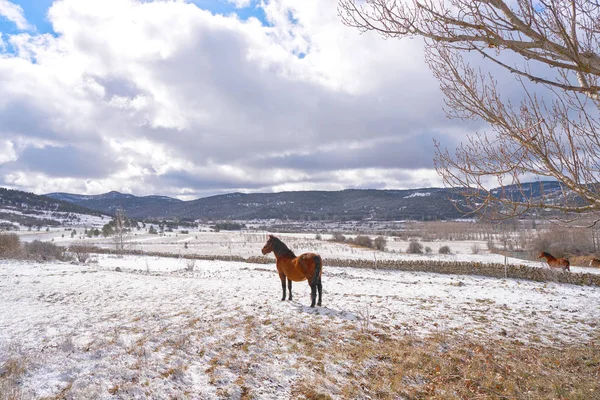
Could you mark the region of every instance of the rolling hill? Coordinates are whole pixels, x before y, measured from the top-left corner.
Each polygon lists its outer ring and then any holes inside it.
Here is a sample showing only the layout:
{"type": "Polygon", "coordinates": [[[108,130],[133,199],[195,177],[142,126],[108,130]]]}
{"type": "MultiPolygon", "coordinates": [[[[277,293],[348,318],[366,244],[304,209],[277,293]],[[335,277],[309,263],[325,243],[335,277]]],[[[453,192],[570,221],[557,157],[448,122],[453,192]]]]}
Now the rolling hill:
{"type": "Polygon", "coordinates": [[[41,195],[15,190],[0,188],[0,230],[8,230],[17,229],[23,226],[29,227],[36,226],[46,226],[73,225],[84,220],[97,219],[101,219],[103,212],[98,210],[93,210],[74,203],[41,195]]]}

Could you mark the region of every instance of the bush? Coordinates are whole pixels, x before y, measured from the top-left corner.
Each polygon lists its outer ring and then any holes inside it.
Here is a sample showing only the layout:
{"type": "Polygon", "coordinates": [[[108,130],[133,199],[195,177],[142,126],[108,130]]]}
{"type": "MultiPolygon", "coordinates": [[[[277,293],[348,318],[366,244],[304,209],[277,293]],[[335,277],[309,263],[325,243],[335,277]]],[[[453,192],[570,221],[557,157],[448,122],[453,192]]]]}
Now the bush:
{"type": "Polygon", "coordinates": [[[88,261],[90,257],[90,253],[94,252],[95,247],[90,245],[84,244],[74,244],[69,247],[69,251],[74,254],[75,257],[78,262],[84,263],[88,261]]]}
{"type": "Polygon", "coordinates": [[[373,248],[373,242],[371,238],[367,236],[363,235],[359,235],[352,241],[355,245],[369,248],[373,248]]]}
{"type": "Polygon", "coordinates": [[[36,240],[32,242],[24,244],[24,251],[26,256],[28,257],[46,261],[47,260],[54,260],[56,259],[61,260],[65,259],[64,254],[64,248],[53,243],[36,240]]]}
{"type": "Polygon", "coordinates": [[[375,238],[373,244],[375,249],[382,251],[385,251],[386,246],[387,242],[385,238],[383,236],[379,236],[375,238]]]}
{"type": "Polygon", "coordinates": [[[186,263],[186,271],[193,272],[195,267],[196,260],[192,259],[188,259],[186,263]]]}
{"type": "Polygon", "coordinates": [[[343,234],[339,233],[334,233],[332,236],[331,241],[335,242],[339,242],[342,243],[346,242],[346,238],[343,234]]]}
{"type": "Polygon", "coordinates": [[[0,233],[0,257],[13,258],[18,256],[20,252],[20,241],[19,236],[13,233],[0,233]]]}
{"type": "Polygon", "coordinates": [[[315,237],[316,240],[322,240],[322,238],[321,234],[316,234],[315,237]]]}
{"type": "Polygon", "coordinates": [[[425,248],[425,253],[428,254],[432,253],[432,251],[431,247],[427,246],[425,248]]]}
{"type": "Polygon", "coordinates": [[[407,250],[407,253],[414,254],[422,254],[423,252],[423,246],[419,241],[415,240],[411,240],[409,244],[409,246],[407,250]]]}
{"type": "Polygon", "coordinates": [[[445,245],[443,246],[441,246],[438,251],[440,255],[441,254],[451,254],[451,250],[449,246],[445,245]]]}
{"type": "Polygon", "coordinates": [[[481,251],[481,249],[477,243],[475,243],[471,246],[471,250],[472,254],[476,255],[480,253],[481,251]]]}

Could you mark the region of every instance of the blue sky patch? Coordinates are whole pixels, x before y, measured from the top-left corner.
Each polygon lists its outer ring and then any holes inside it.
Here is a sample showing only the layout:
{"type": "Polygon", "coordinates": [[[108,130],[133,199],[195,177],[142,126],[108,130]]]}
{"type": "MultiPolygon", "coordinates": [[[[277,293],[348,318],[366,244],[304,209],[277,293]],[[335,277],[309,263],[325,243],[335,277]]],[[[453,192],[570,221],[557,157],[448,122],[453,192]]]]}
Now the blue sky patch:
{"type": "Polygon", "coordinates": [[[233,13],[237,14],[240,19],[245,21],[252,17],[257,18],[262,24],[266,26],[270,25],[266,18],[266,16],[262,7],[260,7],[260,2],[256,0],[251,1],[249,6],[242,8],[236,8],[236,5],[226,0],[190,0],[188,1],[197,5],[197,6],[214,14],[229,15],[233,13]]]}
{"type": "MultiPolygon", "coordinates": [[[[52,33],[52,27],[47,18],[47,14],[48,10],[52,4],[54,0],[8,0],[12,3],[18,5],[23,9],[25,18],[30,24],[35,26],[38,33],[52,33]]],[[[0,17],[0,32],[7,34],[15,34],[21,32],[13,22],[3,17],[0,17]]]]}

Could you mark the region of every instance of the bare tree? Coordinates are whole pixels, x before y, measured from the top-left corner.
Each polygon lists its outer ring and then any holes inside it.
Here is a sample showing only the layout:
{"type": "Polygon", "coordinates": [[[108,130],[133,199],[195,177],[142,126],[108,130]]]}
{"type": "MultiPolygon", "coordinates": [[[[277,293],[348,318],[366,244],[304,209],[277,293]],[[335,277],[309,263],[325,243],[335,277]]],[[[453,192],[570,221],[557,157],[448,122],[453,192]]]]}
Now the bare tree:
{"type": "Polygon", "coordinates": [[[481,120],[490,125],[490,130],[473,134],[451,154],[436,141],[435,167],[448,187],[462,187],[470,208],[480,212],[497,211],[496,218],[519,215],[534,207],[575,213],[600,212],[600,157],[599,118],[600,96],[598,82],[600,75],[600,1],[591,0],[339,0],[338,11],[343,22],[362,31],[375,31],[387,38],[424,37],[426,59],[444,94],[448,117],[481,120]],[[561,193],[553,194],[541,183],[542,195],[534,198],[527,192],[531,188],[523,183],[534,178],[541,181],[546,179],[559,181],[561,193]],[[522,97],[515,99],[514,93],[501,93],[507,81],[498,82],[505,75],[514,77],[522,88],[522,97]],[[490,186],[499,186],[500,190],[492,192],[490,186]]]}
{"type": "Polygon", "coordinates": [[[115,213],[114,226],[114,237],[115,247],[117,252],[122,252],[124,249],[127,233],[127,229],[125,225],[126,223],[126,214],[124,210],[119,208],[115,213]]]}

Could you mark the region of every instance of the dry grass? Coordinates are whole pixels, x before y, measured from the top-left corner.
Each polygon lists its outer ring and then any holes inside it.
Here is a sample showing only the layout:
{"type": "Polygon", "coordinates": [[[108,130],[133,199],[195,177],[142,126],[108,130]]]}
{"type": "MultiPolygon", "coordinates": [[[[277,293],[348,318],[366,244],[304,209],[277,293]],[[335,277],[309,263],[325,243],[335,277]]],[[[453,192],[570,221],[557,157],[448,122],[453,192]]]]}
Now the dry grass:
{"type": "MultiPolygon", "coordinates": [[[[149,362],[149,337],[141,337],[131,345],[121,349],[129,356],[137,356],[139,365],[133,365],[134,372],[114,379],[106,390],[108,394],[117,397],[127,397],[137,389],[146,391],[149,398],[158,385],[186,386],[186,377],[191,371],[189,362],[203,360],[205,373],[217,396],[228,398],[254,399],[260,397],[257,384],[265,380],[262,365],[293,358],[294,364],[287,367],[299,374],[287,393],[293,399],[350,399],[354,398],[399,399],[600,399],[600,342],[596,341],[558,348],[528,345],[503,337],[487,337],[479,341],[441,331],[435,335],[423,338],[410,334],[398,337],[399,330],[372,322],[370,330],[361,329],[360,322],[348,322],[342,325],[331,325],[314,320],[309,323],[288,324],[249,315],[235,323],[236,328],[216,342],[203,345],[202,349],[190,347],[190,343],[200,342],[207,332],[197,332],[201,336],[184,339],[184,334],[173,334],[169,337],[159,335],[166,358],[159,363],[149,362]],[[205,355],[205,346],[212,353],[209,359],[205,355]]],[[[21,400],[20,382],[28,367],[28,361],[11,350],[10,355],[0,366],[0,400],[21,400]]],[[[69,384],[52,399],[78,397],[69,384]]],[[[182,326],[188,327],[190,321],[181,321],[182,326]]]]}
{"type": "Polygon", "coordinates": [[[314,331],[288,331],[287,336],[296,346],[306,367],[312,367],[318,359],[328,360],[331,365],[344,370],[347,379],[343,382],[328,379],[324,368],[314,375],[324,380],[320,386],[317,382],[297,384],[294,389],[295,396],[311,399],[370,397],[380,399],[396,399],[400,397],[410,399],[537,399],[541,398],[572,399],[589,399],[600,398],[600,346],[595,342],[561,348],[554,348],[526,345],[518,341],[509,341],[503,338],[478,342],[460,337],[439,334],[425,339],[410,337],[395,339],[386,335],[374,336],[357,331],[352,340],[335,340],[335,333],[329,332],[332,345],[320,347],[314,345],[314,331]],[[337,388],[333,392],[325,388],[337,388]]]}
{"type": "Polygon", "coordinates": [[[0,400],[18,400],[23,399],[20,384],[21,378],[27,370],[27,359],[23,356],[11,351],[11,355],[4,361],[0,365],[0,400]]]}

